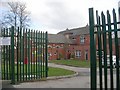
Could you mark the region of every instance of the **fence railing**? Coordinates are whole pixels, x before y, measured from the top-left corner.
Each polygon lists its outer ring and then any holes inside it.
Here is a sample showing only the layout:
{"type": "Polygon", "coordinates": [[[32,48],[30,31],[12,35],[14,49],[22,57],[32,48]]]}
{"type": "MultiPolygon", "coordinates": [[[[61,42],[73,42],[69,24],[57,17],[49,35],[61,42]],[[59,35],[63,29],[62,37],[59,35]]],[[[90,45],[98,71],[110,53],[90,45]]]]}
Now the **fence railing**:
{"type": "Polygon", "coordinates": [[[2,30],[1,34],[3,38],[8,37],[10,37],[10,40],[11,44],[9,45],[2,45],[1,48],[2,58],[1,56],[2,64],[1,62],[2,70],[2,79],[5,80],[11,80],[11,83],[21,82],[35,80],[39,80],[47,77],[48,73],[47,48],[48,39],[47,35],[47,31],[46,33],[34,30],[26,29],[22,29],[18,27],[16,30],[13,26],[12,28],[6,28],[2,29],[2,30]]]}
{"type": "MultiPolygon", "coordinates": [[[[107,88],[110,88],[112,90],[115,88],[117,89],[115,90],[120,90],[120,38],[118,34],[119,31],[120,33],[120,29],[118,28],[118,24],[120,24],[120,22],[117,22],[117,16],[114,8],[111,16],[109,11],[108,10],[106,15],[102,12],[100,16],[98,15],[98,11],[96,11],[96,23],[98,24],[95,24],[94,17],[94,12],[93,8],[90,8],[89,11],[89,15],[90,33],[90,44],[91,68],[91,89],[94,90],[92,89],[96,90],[96,88],[100,88],[100,90],[104,89],[107,90],[107,88]],[[97,62],[99,62],[98,68],[100,69],[97,72],[97,62]],[[96,54],[97,51],[97,56],[96,54]],[[115,56],[115,60],[114,58],[115,56]]],[[[119,12],[120,14],[120,10],[119,8],[119,12]]]]}

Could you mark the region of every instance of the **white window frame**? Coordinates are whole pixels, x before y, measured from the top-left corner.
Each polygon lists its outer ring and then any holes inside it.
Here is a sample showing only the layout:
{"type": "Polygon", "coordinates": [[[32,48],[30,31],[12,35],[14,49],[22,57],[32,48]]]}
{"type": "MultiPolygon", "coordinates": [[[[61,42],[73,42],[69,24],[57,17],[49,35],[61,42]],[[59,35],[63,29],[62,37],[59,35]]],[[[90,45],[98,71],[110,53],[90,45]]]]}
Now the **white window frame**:
{"type": "Polygon", "coordinates": [[[50,53],[48,53],[48,56],[52,56],[52,54],[50,53]]]}
{"type": "Polygon", "coordinates": [[[58,45],[56,45],[56,48],[60,48],[60,46],[58,45]]]}
{"type": "Polygon", "coordinates": [[[48,48],[52,48],[52,46],[50,45],[48,45],[48,48]]]}
{"type": "Polygon", "coordinates": [[[85,42],[85,37],[86,36],[82,35],[80,37],[80,44],[84,44],[85,42]]]}
{"type": "MultiPolygon", "coordinates": [[[[96,52],[96,55],[98,58],[99,54],[98,49],[96,52]]],[[[104,51],[102,51],[102,57],[104,55],[104,51]]]]}
{"type": "Polygon", "coordinates": [[[76,58],[80,58],[81,56],[81,50],[76,50],[75,52],[75,56],[76,58]]]}

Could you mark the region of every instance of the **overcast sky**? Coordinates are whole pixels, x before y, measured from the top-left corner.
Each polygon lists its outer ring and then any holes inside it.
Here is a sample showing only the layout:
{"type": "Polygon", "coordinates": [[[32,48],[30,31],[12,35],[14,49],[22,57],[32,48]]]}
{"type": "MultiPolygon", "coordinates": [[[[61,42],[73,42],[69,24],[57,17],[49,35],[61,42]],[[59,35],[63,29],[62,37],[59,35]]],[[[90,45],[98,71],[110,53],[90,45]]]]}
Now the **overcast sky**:
{"type": "MultiPolygon", "coordinates": [[[[118,7],[118,3],[120,0],[18,0],[20,1],[24,1],[27,5],[27,10],[31,12],[31,23],[30,28],[35,29],[37,29],[43,31],[48,31],[48,33],[57,33],[57,32],[65,30],[66,28],[70,29],[72,28],[76,28],[85,26],[89,23],[88,12],[88,8],[94,7],[94,10],[98,10],[99,12],[104,11],[106,14],[106,10],[110,10],[112,13],[112,9],[115,8],[117,11],[118,7]]],[[[18,1],[16,0],[0,0],[1,2],[10,1],[18,1]]],[[[3,2],[1,5],[1,7],[5,7],[6,6],[3,2]]]]}

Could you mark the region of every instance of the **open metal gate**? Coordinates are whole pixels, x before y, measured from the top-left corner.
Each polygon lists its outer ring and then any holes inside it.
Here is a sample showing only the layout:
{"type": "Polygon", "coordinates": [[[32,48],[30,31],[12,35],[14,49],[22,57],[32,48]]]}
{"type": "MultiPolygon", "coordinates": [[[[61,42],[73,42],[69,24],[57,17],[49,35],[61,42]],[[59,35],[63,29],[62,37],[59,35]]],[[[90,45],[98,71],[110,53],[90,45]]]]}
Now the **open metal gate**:
{"type": "Polygon", "coordinates": [[[9,28],[7,28],[1,29],[1,37],[3,41],[1,48],[1,58],[2,80],[11,80],[12,85],[13,84],[19,82],[29,81],[45,79],[48,75],[48,67],[47,50],[47,31],[46,33],[38,31],[27,29],[20,29],[19,27],[16,29],[13,27],[9,28]],[[7,46],[7,42],[10,42],[9,46],[8,44],[7,46]]]}
{"type": "MultiPolygon", "coordinates": [[[[119,37],[118,32],[120,32],[120,28],[119,30],[118,26],[120,23],[120,22],[117,22],[117,16],[115,10],[114,8],[111,16],[109,11],[108,10],[106,15],[102,12],[100,16],[98,15],[98,11],[96,11],[96,23],[95,25],[94,18],[94,12],[93,8],[90,8],[89,11],[89,16],[90,34],[90,43],[91,65],[91,90],[96,90],[98,87],[101,90],[104,88],[106,90],[109,88],[109,89],[114,90],[112,89],[120,90],[120,35],[119,37]],[[115,59],[112,58],[115,57],[115,59]]],[[[120,13],[120,8],[119,10],[119,15],[120,13]]]]}

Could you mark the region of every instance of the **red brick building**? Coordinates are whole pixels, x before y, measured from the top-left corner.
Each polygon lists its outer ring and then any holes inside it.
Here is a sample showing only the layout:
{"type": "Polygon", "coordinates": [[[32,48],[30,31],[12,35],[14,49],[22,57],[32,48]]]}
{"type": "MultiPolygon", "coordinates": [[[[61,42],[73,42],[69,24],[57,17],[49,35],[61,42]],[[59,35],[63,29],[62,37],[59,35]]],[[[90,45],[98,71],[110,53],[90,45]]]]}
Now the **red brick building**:
{"type": "MultiPolygon", "coordinates": [[[[59,34],[49,34],[48,37],[48,44],[49,42],[48,49],[48,53],[49,55],[48,59],[50,60],[65,59],[69,59],[73,58],[81,60],[90,60],[90,38],[89,31],[89,27],[87,24],[87,26],[79,28],[69,29],[67,29],[58,33],[59,34]]],[[[113,37],[112,44],[112,54],[115,55],[116,55],[115,44],[115,40],[113,37]]],[[[107,38],[107,54],[109,54],[109,44],[108,42],[109,38],[107,38]]],[[[119,54],[120,52],[120,38],[118,39],[119,47],[119,54]]],[[[97,37],[96,40],[96,51],[98,47],[97,37]]],[[[97,55],[97,50],[96,52],[96,57],[97,55]]]]}
{"type": "Polygon", "coordinates": [[[83,60],[90,60],[90,45],[89,47],[90,43],[89,28],[89,26],[86,26],[84,27],[72,29],[67,29],[58,33],[59,34],[49,34],[48,37],[48,44],[49,42],[48,48],[49,60],[64,59],[68,59],[73,58],[83,60]]]}

